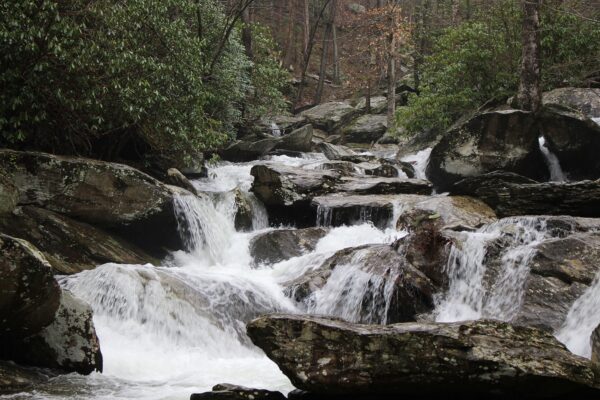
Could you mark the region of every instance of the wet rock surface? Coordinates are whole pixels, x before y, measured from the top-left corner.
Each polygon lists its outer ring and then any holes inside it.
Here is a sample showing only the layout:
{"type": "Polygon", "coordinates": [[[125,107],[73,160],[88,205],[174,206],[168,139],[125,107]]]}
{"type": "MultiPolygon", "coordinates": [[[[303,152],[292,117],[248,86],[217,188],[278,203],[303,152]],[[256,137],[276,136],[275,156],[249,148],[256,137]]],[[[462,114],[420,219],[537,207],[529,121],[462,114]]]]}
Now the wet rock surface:
{"type": "Polygon", "coordinates": [[[36,244],[37,249],[41,251],[56,273],[67,274],[72,274],[88,269],[92,269],[99,265],[110,262],[133,264],[157,263],[156,259],[122,239],[92,225],[76,221],[66,216],[33,206],[24,206],[18,208],[15,212],[0,219],[0,231],[36,244]]]}
{"type": "Polygon", "coordinates": [[[321,238],[326,235],[327,230],[323,228],[306,228],[304,229],[284,229],[267,232],[254,237],[250,243],[250,252],[256,263],[261,264],[265,263],[272,264],[313,251],[321,238]]]}
{"type": "Polygon", "coordinates": [[[600,181],[556,182],[550,182],[540,183],[518,175],[499,172],[494,172],[489,174],[468,178],[456,183],[452,189],[452,193],[469,195],[480,199],[492,207],[500,217],[523,215],[568,215],[586,217],[600,217],[600,181]]]}
{"type": "Polygon", "coordinates": [[[547,170],[539,148],[538,139],[539,135],[535,118],[527,112],[509,109],[482,113],[452,127],[432,150],[431,156],[427,169],[427,176],[441,192],[447,190],[456,182],[465,178],[482,175],[497,170],[517,173],[532,178],[546,178],[547,170]]]}
{"type": "Polygon", "coordinates": [[[9,361],[4,361],[0,360],[0,395],[9,395],[34,389],[37,385],[45,382],[55,375],[47,371],[43,371],[33,368],[29,368],[21,366],[9,361]]]}
{"type": "Polygon", "coordinates": [[[192,394],[189,400],[285,400],[286,398],[281,392],[264,390],[265,389],[256,389],[230,384],[219,384],[212,387],[212,392],[208,392],[197,394],[192,394]]]}
{"type": "Polygon", "coordinates": [[[551,335],[542,331],[495,321],[480,321],[448,324],[410,323],[379,326],[352,324],[329,318],[291,315],[275,315],[258,318],[247,325],[247,331],[253,342],[275,361],[296,387],[320,395],[369,396],[422,396],[473,395],[518,396],[524,398],[561,398],[565,396],[597,396],[599,388],[590,361],[571,354],[551,335]]]}
{"type": "Polygon", "coordinates": [[[25,364],[71,372],[77,372],[81,374],[89,374],[95,371],[102,372],[103,364],[99,340],[97,336],[92,318],[92,310],[87,304],[73,296],[70,292],[63,290],[61,294],[60,303],[52,323],[34,335],[24,339],[17,345],[11,358],[25,364]]]}
{"type": "Polygon", "coordinates": [[[334,273],[342,269],[349,269],[350,273],[357,274],[361,273],[369,275],[368,282],[363,282],[369,289],[364,293],[359,306],[361,310],[346,310],[349,299],[339,298],[340,303],[335,305],[330,311],[335,315],[342,315],[347,311],[353,312],[354,322],[358,322],[374,324],[413,321],[417,315],[429,312],[433,309],[435,288],[431,281],[422,273],[406,262],[405,258],[390,245],[369,245],[360,247],[341,250],[325,261],[322,265],[291,282],[286,283],[286,292],[297,302],[308,304],[317,301],[314,296],[326,286],[334,273]],[[357,268],[358,272],[352,272],[353,268],[357,268]]]}

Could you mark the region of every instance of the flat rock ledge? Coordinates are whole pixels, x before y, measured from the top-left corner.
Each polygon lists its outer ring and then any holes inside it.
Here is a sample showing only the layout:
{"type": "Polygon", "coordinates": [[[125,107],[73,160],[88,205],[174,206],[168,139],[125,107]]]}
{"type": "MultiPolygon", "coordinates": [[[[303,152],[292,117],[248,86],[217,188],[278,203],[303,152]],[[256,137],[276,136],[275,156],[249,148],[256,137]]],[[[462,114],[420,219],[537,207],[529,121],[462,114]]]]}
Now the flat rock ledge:
{"type": "Polygon", "coordinates": [[[290,379],[296,387],[318,396],[354,398],[362,396],[418,396],[438,398],[457,396],[485,395],[490,398],[594,398],[600,397],[600,386],[589,360],[573,355],[549,333],[532,328],[514,326],[507,323],[486,320],[447,324],[433,323],[406,323],[383,326],[353,324],[324,317],[280,314],[260,317],[247,324],[247,331],[252,341],[266,353],[290,379]]]}

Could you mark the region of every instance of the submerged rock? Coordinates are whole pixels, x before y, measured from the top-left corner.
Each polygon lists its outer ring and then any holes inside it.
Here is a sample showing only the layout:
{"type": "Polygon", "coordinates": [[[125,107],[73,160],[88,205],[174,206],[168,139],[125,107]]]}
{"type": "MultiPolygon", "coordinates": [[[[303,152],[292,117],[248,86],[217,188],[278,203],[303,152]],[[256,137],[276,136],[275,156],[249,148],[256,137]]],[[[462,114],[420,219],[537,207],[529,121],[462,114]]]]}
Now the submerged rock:
{"type": "Polygon", "coordinates": [[[37,249],[41,251],[56,273],[67,274],[72,274],[88,269],[92,269],[99,265],[110,262],[130,264],[158,263],[155,259],[140,249],[115,235],[111,235],[104,231],[91,225],[76,221],[66,216],[33,206],[24,206],[18,208],[15,212],[0,219],[0,231],[13,236],[22,238],[36,245],[37,249]]]}
{"type": "Polygon", "coordinates": [[[497,170],[503,170],[520,174],[532,178],[545,178],[547,174],[547,169],[539,148],[538,138],[539,134],[535,119],[530,113],[518,110],[499,110],[479,114],[451,128],[433,149],[427,169],[427,176],[434,184],[437,189],[444,191],[449,189],[453,183],[465,178],[482,175],[497,170]]]}
{"type": "Polygon", "coordinates": [[[455,395],[465,397],[477,395],[528,398],[563,398],[567,396],[599,396],[600,390],[589,360],[573,355],[550,334],[533,328],[519,327],[496,321],[480,321],[446,324],[422,323],[408,323],[385,326],[359,325],[321,317],[290,315],[263,316],[248,324],[247,331],[253,342],[265,351],[268,357],[275,361],[296,387],[318,395],[337,396],[442,396],[455,395]]]}
{"type": "Polygon", "coordinates": [[[48,371],[40,371],[36,369],[20,366],[9,361],[4,361],[0,360],[0,395],[5,395],[22,392],[34,389],[36,385],[46,382],[51,377],[48,371]]]}
{"type": "MultiPolygon", "coordinates": [[[[51,266],[41,253],[33,246],[24,240],[0,234],[0,322],[0,337],[5,345],[7,338],[18,339],[38,332],[53,321],[55,313],[59,306],[61,290],[53,275],[51,266]]],[[[0,353],[10,350],[10,346],[1,346],[0,353]]]]}
{"type": "Polygon", "coordinates": [[[53,368],[69,372],[77,372],[81,374],[89,374],[94,371],[102,372],[102,356],[92,317],[92,310],[87,304],[73,296],[70,292],[63,290],[61,295],[60,304],[52,323],[36,334],[22,340],[14,354],[12,359],[31,365],[48,368],[53,368]]]}
{"type": "Polygon", "coordinates": [[[452,193],[469,195],[479,198],[492,207],[500,217],[524,215],[568,215],[586,217],[600,217],[600,180],[592,181],[568,182],[552,182],[540,183],[518,175],[500,172],[495,172],[458,181],[452,189],[452,193]]]}
{"type": "Polygon", "coordinates": [[[272,264],[308,253],[314,251],[319,240],[326,235],[327,230],[323,228],[306,228],[304,229],[284,229],[276,230],[260,234],[252,239],[250,243],[250,253],[257,264],[261,264],[265,263],[272,264]]]}
{"type": "Polygon", "coordinates": [[[255,389],[237,385],[227,384],[219,384],[212,387],[212,392],[208,392],[197,394],[192,394],[189,400],[269,400],[285,400],[286,398],[281,392],[275,391],[270,391],[262,389],[255,389]]]}
{"type": "Polygon", "coordinates": [[[431,281],[422,273],[407,263],[405,258],[389,245],[367,245],[359,247],[341,250],[325,261],[321,266],[286,284],[286,293],[296,301],[305,304],[310,311],[322,314],[333,315],[355,322],[380,324],[413,321],[417,315],[429,312],[433,309],[435,288],[431,281]],[[319,299],[323,295],[326,303],[319,299]]]}

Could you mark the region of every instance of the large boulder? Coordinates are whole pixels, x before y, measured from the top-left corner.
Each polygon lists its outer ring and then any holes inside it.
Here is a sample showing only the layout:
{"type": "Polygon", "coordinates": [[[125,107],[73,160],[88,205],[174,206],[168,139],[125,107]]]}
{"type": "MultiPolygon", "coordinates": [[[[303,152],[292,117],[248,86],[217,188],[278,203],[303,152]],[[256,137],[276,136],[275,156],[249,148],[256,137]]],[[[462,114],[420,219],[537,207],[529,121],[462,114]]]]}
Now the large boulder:
{"type": "Polygon", "coordinates": [[[500,217],[524,215],[568,215],[586,217],[600,217],[600,180],[573,182],[550,182],[540,183],[525,177],[514,174],[501,172],[493,172],[485,175],[468,178],[458,182],[452,187],[451,191],[456,194],[462,194],[477,197],[493,208],[500,217]]]}
{"type": "Polygon", "coordinates": [[[277,133],[273,131],[278,129],[280,134],[284,135],[307,124],[307,118],[299,115],[277,115],[275,116],[267,117],[260,120],[258,124],[260,129],[264,132],[266,132],[272,135],[277,133]]]}
{"type": "Polygon", "coordinates": [[[44,209],[32,206],[24,206],[18,208],[11,214],[0,219],[0,232],[24,239],[35,244],[36,248],[43,253],[44,257],[51,265],[55,272],[63,274],[71,274],[94,268],[98,265],[111,262],[127,264],[134,264],[157,263],[155,259],[140,249],[115,235],[111,235],[100,229],[88,224],[76,221],[66,216],[44,209]]]}
{"type": "Polygon", "coordinates": [[[324,154],[327,159],[332,160],[342,160],[343,157],[357,155],[354,151],[346,147],[341,145],[337,145],[323,142],[318,144],[316,150],[324,154]]]}
{"type": "MultiPolygon", "coordinates": [[[[20,338],[34,334],[52,322],[60,300],[61,290],[53,275],[51,266],[41,253],[29,243],[0,233],[0,322],[0,338],[20,338]]],[[[0,347],[0,352],[7,350],[9,345],[6,349],[0,347]]]]}
{"type": "Polygon", "coordinates": [[[518,312],[513,319],[515,323],[533,326],[551,331],[556,331],[562,326],[573,304],[589,287],[600,270],[600,234],[593,232],[586,233],[574,233],[569,236],[547,239],[535,247],[535,254],[529,263],[530,272],[525,281],[523,299],[518,312]]]}
{"type": "Polygon", "coordinates": [[[276,145],[272,150],[280,150],[302,152],[310,152],[312,149],[312,145],[313,129],[312,125],[308,124],[292,132],[281,137],[276,145]]]}
{"type": "Polygon", "coordinates": [[[295,257],[300,256],[308,252],[314,251],[319,240],[326,235],[327,230],[323,228],[307,228],[303,229],[283,229],[271,231],[257,235],[250,241],[250,252],[257,264],[272,264],[295,257]]]}
{"type": "Polygon", "coordinates": [[[0,172],[0,216],[7,214],[13,211],[17,204],[19,199],[19,193],[17,188],[10,178],[2,172],[0,172]]]}
{"type": "MultiPolygon", "coordinates": [[[[370,113],[373,114],[385,114],[387,110],[387,97],[383,96],[375,96],[370,98],[370,104],[371,108],[370,113]]],[[[356,104],[355,108],[360,110],[367,113],[366,104],[366,97],[361,97],[356,104]]]]}
{"type": "Polygon", "coordinates": [[[286,284],[286,293],[298,302],[303,303],[310,312],[343,318],[352,322],[383,324],[410,321],[414,321],[418,315],[432,311],[434,304],[433,296],[436,290],[431,281],[422,273],[406,262],[405,258],[389,245],[368,245],[341,250],[328,259],[319,267],[286,284]]]}
{"type": "Polygon", "coordinates": [[[73,296],[70,292],[63,290],[61,295],[60,304],[52,323],[33,336],[25,338],[15,349],[12,359],[16,360],[25,364],[71,372],[77,372],[81,374],[89,374],[94,371],[102,371],[102,356],[92,317],[92,310],[87,304],[73,296]]]}
{"type": "Polygon", "coordinates": [[[328,102],[316,106],[302,112],[301,116],[306,117],[308,121],[317,128],[321,129],[329,133],[333,133],[348,122],[357,115],[360,111],[345,102],[328,102]]]}
{"type": "Polygon", "coordinates": [[[600,179],[600,161],[597,156],[597,150],[600,146],[600,125],[591,119],[600,117],[600,89],[570,88],[560,88],[543,94],[543,101],[544,106],[540,117],[541,129],[546,139],[549,148],[558,158],[562,168],[569,178],[573,180],[590,179],[600,179]]]}
{"type": "Polygon", "coordinates": [[[484,396],[495,398],[559,398],[583,396],[600,396],[600,391],[590,361],[572,354],[550,334],[533,328],[519,327],[496,321],[480,321],[446,324],[422,323],[408,323],[386,326],[358,325],[321,317],[290,315],[262,316],[247,325],[248,334],[255,344],[264,350],[268,357],[275,361],[296,387],[323,396],[398,396],[419,396],[425,398],[455,396],[466,398],[473,396],[484,396]]]}
{"type": "Polygon", "coordinates": [[[383,136],[387,129],[387,117],[384,115],[374,115],[368,114],[360,117],[347,126],[343,128],[343,133],[345,142],[354,143],[372,143],[378,141],[383,136]]]}
{"type": "Polygon", "coordinates": [[[524,111],[508,109],[480,113],[462,123],[457,124],[449,130],[437,145],[433,148],[427,168],[427,176],[439,190],[447,191],[455,182],[468,177],[477,176],[497,170],[503,170],[520,174],[532,178],[546,178],[548,174],[539,146],[538,140],[539,132],[535,119],[532,114],[524,111]]]}
{"type": "Polygon", "coordinates": [[[275,148],[280,141],[279,138],[271,137],[261,138],[249,137],[234,142],[224,149],[219,152],[220,157],[225,160],[233,162],[243,162],[255,160],[265,155],[275,148]]]}
{"type": "Polygon", "coordinates": [[[173,209],[173,199],[177,192],[184,190],[167,186],[155,179],[131,167],[124,165],[74,157],[57,156],[43,153],[0,150],[0,165],[11,178],[20,191],[19,204],[35,205],[93,225],[106,228],[126,234],[149,251],[165,248],[181,249],[181,242],[177,232],[177,223],[173,209]]]}

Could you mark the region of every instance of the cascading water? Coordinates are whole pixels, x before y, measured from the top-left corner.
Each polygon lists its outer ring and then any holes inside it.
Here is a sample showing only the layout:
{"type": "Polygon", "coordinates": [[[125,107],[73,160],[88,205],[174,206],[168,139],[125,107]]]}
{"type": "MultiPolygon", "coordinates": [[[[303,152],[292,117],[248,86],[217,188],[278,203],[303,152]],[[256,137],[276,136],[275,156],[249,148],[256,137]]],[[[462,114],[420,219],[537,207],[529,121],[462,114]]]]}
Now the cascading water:
{"type": "Polygon", "coordinates": [[[592,284],[580,298],[573,304],[562,327],[556,333],[557,338],[566,345],[569,350],[574,353],[589,358],[591,355],[591,350],[590,337],[593,331],[600,323],[600,275],[597,276],[592,284]]]}
{"type": "MultiPolygon", "coordinates": [[[[360,260],[348,269],[340,268],[324,291],[318,308],[311,310],[285,296],[283,284],[319,267],[324,260],[343,248],[372,244],[390,243],[406,234],[393,229],[381,230],[368,223],[334,228],[318,242],[314,251],[273,265],[256,268],[249,253],[249,243],[253,236],[269,231],[265,209],[249,191],[252,180],[250,169],[256,163],[234,164],[224,163],[210,168],[209,177],[192,182],[202,195],[178,197],[174,205],[186,250],[173,253],[161,266],[108,264],[60,279],[61,285],[89,303],[94,311],[94,319],[104,358],[104,372],[84,377],[74,374],[59,376],[33,393],[24,394],[22,398],[58,399],[70,396],[76,391],[80,399],[187,399],[191,393],[207,391],[216,383],[226,382],[286,392],[293,388],[290,382],[262,352],[251,345],[245,334],[245,323],[259,314],[277,312],[325,312],[352,320],[351,304],[356,304],[364,294],[364,286],[367,281],[381,286],[384,297],[388,283],[375,281],[368,272],[356,276],[355,269],[360,260]],[[253,232],[238,232],[235,228],[236,196],[241,196],[252,206],[253,232]],[[350,275],[354,276],[351,291],[338,290],[347,283],[350,275]]],[[[306,158],[273,157],[265,162],[301,168],[315,168],[324,161],[322,155],[307,155],[306,158]]],[[[385,301],[381,301],[383,311],[378,305],[371,310],[374,322],[383,322],[380,315],[385,312],[385,301]]]]}
{"type": "Polygon", "coordinates": [[[535,246],[549,237],[545,219],[536,217],[520,217],[504,219],[484,227],[475,232],[462,232],[466,237],[461,243],[461,247],[453,246],[447,266],[447,271],[449,278],[449,289],[439,300],[435,313],[435,319],[439,322],[450,322],[486,318],[490,318],[508,321],[513,318],[519,309],[524,291],[524,283],[529,271],[529,262],[535,254],[535,246]],[[493,261],[487,258],[488,253],[495,240],[502,240],[504,249],[495,266],[488,265],[493,261]]]}
{"type": "Polygon", "coordinates": [[[539,139],[539,147],[544,157],[546,163],[548,167],[550,174],[550,181],[557,182],[562,182],[566,181],[566,177],[560,165],[560,163],[556,155],[550,151],[550,150],[547,146],[545,137],[540,135],[539,139]]]}
{"type": "Polygon", "coordinates": [[[276,137],[280,137],[281,135],[281,130],[278,125],[274,122],[271,122],[271,127],[270,125],[271,130],[271,134],[276,137]]]}
{"type": "Polygon", "coordinates": [[[415,154],[406,156],[401,159],[401,161],[408,162],[412,164],[415,170],[415,178],[420,179],[427,179],[426,174],[426,169],[429,162],[430,156],[433,148],[427,148],[415,154]]]}

